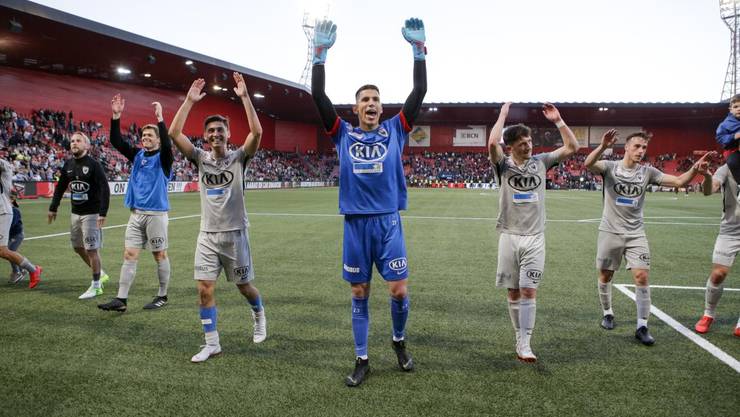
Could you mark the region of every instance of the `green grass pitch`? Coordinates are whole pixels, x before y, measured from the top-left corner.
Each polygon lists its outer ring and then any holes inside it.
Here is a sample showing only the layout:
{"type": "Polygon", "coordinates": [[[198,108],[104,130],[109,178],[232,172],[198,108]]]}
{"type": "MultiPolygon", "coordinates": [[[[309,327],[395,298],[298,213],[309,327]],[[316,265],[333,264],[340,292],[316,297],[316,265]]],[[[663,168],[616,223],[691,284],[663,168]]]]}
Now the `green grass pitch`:
{"type": "MultiPolygon", "coordinates": [[[[506,308],[505,291],[495,289],[497,192],[475,190],[409,190],[409,210],[403,213],[410,271],[411,310],[408,325],[408,343],[418,369],[412,373],[398,372],[390,343],[390,318],[387,290],[376,272],[371,303],[370,376],[358,390],[345,387],[342,379],[353,367],[353,346],[350,326],[349,287],[341,278],[342,219],[337,214],[337,189],[247,191],[251,241],[258,287],[263,294],[268,320],[268,340],[256,346],[251,341],[251,320],[247,306],[235,288],[221,277],[216,295],[219,311],[218,325],[224,354],[197,366],[188,361],[203,342],[193,275],[193,254],[200,218],[198,194],[171,195],[170,250],[172,265],[170,304],[158,312],[141,309],[157,292],[156,268],[150,254],[142,253],[126,314],[99,311],[95,305],[115,295],[122,258],[124,226],[104,230],[103,264],[111,279],[102,298],[84,302],[77,299],[90,283],[89,271],[69,246],[68,235],[26,240],[20,251],[45,269],[42,283],[34,291],[0,281],[0,416],[231,416],[383,416],[456,415],[565,416],[722,416],[736,415],[740,406],[740,374],[653,316],[650,322],[657,344],[647,348],[634,341],[635,304],[615,288],[614,301],[618,327],[609,333],[601,329],[594,263],[598,221],[601,214],[601,192],[547,192],[547,262],[538,297],[537,320],[532,345],[540,361],[534,366],[515,361],[513,332],[506,308]]],[[[645,213],[652,256],[651,284],[704,287],[708,274],[721,211],[720,197],[661,193],[647,196],[645,213]]],[[[703,311],[703,290],[652,289],[653,304],[690,329],[703,311]]],[[[706,339],[734,358],[740,358],[740,340],[731,335],[740,311],[740,292],[725,291],[718,309],[718,319],[706,339]]],[[[68,231],[69,201],[64,201],[56,224],[46,225],[47,200],[21,202],[27,238],[68,231]]],[[[124,225],[129,217],[120,198],[113,198],[107,226],[124,225]]],[[[733,270],[725,287],[740,288],[740,276],[733,270]]],[[[625,270],[616,273],[615,283],[633,283],[625,270]]],[[[10,266],[1,264],[0,276],[7,277],[10,266]]]]}

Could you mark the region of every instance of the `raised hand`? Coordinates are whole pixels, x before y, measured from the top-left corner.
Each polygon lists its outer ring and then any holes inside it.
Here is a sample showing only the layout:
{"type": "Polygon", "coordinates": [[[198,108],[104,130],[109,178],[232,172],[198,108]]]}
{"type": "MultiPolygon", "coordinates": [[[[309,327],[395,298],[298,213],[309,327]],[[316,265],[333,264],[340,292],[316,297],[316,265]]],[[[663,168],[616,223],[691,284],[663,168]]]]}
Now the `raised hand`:
{"type": "Polygon", "coordinates": [[[336,40],[336,25],[330,20],[316,21],[314,32],[314,41],[313,64],[316,65],[325,63],[328,49],[332,47],[336,40]]]}
{"type": "Polygon", "coordinates": [[[207,94],[202,91],[205,86],[205,80],[201,78],[194,80],[186,96],[186,100],[190,101],[194,103],[199,101],[207,94]]]}
{"type": "Polygon", "coordinates": [[[542,105],[542,112],[545,117],[550,121],[557,124],[558,122],[563,121],[558,110],[553,104],[547,102],[542,105]]]}
{"type": "Polygon", "coordinates": [[[611,129],[609,130],[603,134],[601,144],[604,149],[607,149],[612,147],[616,142],[618,138],[618,131],[615,129],[611,129]]]}
{"type": "Polygon", "coordinates": [[[505,102],[502,106],[499,113],[499,117],[504,117],[505,119],[508,115],[509,109],[512,103],[513,102],[505,102]]]}
{"type": "Polygon", "coordinates": [[[692,168],[698,173],[706,176],[709,172],[708,170],[709,166],[709,158],[713,157],[716,153],[715,151],[711,151],[704,154],[698,161],[693,164],[692,168]]]}
{"type": "Polygon", "coordinates": [[[243,75],[237,72],[233,72],[233,77],[236,84],[236,87],[233,88],[235,94],[239,97],[243,98],[248,96],[248,91],[244,80],[243,75]]]}
{"type": "Polygon", "coordinates": [[[159,121],[163,121],[163,112],[162,108],[161,103],[157,102],[152,102],[151,105],[153,106],[156,119],[159,121]]]}
{"type": "Polygon", "coordinates": [[[425,41],[426,39],[424,25],[422,20],[417,18],[411,18],[406,20],[402,32],[404,39],[412,45],[414,58],[416,60],[424,60],[426,54],[425,41]]]}
{"type": "Polygon", "coordinates": [[[120,94],[116,94],[111,101],[111,107],[113,119],[118,119],[120,118],[125,106],[125,101],[120,94]]]}

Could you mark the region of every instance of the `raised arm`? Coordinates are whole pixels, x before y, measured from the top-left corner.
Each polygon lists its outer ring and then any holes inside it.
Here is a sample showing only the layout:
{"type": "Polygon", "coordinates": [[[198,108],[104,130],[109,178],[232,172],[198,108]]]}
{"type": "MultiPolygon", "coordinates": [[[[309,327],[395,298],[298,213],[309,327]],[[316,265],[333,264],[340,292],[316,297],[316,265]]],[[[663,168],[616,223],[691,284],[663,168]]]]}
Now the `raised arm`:
{"type": "Polygon", "coordinates": [[[505,102],[500,110],[498,118],[492,129],[488,140],[489,158],[492,163],[496,164],[502,160],[504,156],[503,149],[500,144],[500,140],[502,139],[504,127],[511,103],[512,102],[505,102]]]}
{"type": "Polygon", "coordinates": [[[248,157],[253,157],[259,147],[263,131],[255,109],[251,102],[247,88],[242,74],[234,71],[233,76],[236,86],[234,89],[235,94],[240,98],[245,109],[248,121],[250,131],[243,144],[242,147],[248,157]]]}
{"type": "Polygon", "coordinates": [[[604,172],[606,166],[603,162],[599,160],[604,152],[615,144],[618,138],[618,131],[615,129],[610,129],[602,135],[601,143],[588,155],[584,162],[585,167],[591,172],[599,174],[604,172]]]}
{"type": "Polygon", "coordinates": [[[562,161],[573,155],[578,151],[579,147],[576,137],[572,131],[563,120],[557,108],[550,103],[545,102],[543,106],[543,115],[550,121],[555,124],[558,129],[563,140],[563,146],[556,149],[553,153],[558,162],[562,161]]]}
{"type": "Polygon", "coordinates": [[[110,135],[110,139],[112,146],[132,163],[137,153],[137,149],[132,146],[124,140],[120,132],[120,119],[125,106],[125,99],[120,94],[116,94],[111,101],[111,106],[112,114],[110,135]]]}
{"type": "Polygon", "coordinates": [[[172,152],[172,145],[165,122],[164,122],[162,105],[158,102],[152,102],[151,104],[154,110],[155,116],[157,120],[157,124],[160,141],[160,159],[164,175],[169,179],[170,176],[174,159],[172,152]]]}
{"type": "Polygon", "coordinates": [[[202,91],[205,86],[205,80],[201,78],[195,80],[192,84],[181,107],[178,110],[169,129],[169,134],[179,151],[188,159],[192,159],[194,155],[194,147],[188,138],[182,132],[187,117],[194,104],[201,100],[206,94],[202,91]]]}
{"type": "Polygon", "coordinates": [[[695,162],[689,170],[679,176],[664,174],[661,181],[661,186],[672,187],[682,187],[688,184],[696,175],[702,171],[706,171],[709,161],[707,159],[717,153],[713,151],[705,153],[697,162],[695,162]]]}
{"type": "Polygon", "coordinates": [[[412,46],[414,59],[413,78],[413,89],[403,105],[402,112],[409,126],[413,125],[420,111],[427,88],[426,64],[425,59],[426,52],[425,41],[425,30],[423,22],[421,19],[412,18],[405,21],[405,25],[402,29],[402,33],[404,37],[412,46]]]}
{"type": "Polygon", "coordinates": [[[334,43],[336,39],[336,26],[331,21],[325,20],[316,23],[314,33],[314,48],[311,89],[312,93],[312,97],[317,108],[324,127],[326,131],[331,131],[337,121],[338,116],[332,103],[325,92],[325,70],[324,65],[328,50],[334,43]]]}
{"type": "Polygon", "coordinates": [[[713,178],[712,173],[708,169],[708,164],[705,164],[698,167],[698,174],[703,176],[702,189],[704,195],[707,196],[720,191],[721,186],[721,182],[713,178]]]}

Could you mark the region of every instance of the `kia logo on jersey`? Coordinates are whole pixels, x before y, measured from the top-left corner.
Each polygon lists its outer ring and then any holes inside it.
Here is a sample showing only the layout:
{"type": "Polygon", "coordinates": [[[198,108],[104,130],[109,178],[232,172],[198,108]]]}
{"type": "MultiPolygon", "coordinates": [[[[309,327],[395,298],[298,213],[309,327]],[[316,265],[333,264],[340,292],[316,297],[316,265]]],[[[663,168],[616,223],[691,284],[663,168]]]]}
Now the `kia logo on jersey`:
{"type": "Polygon", "coordinates": [[[87,183],[82,181],[75,181],[77,180],[70,182],[70,190],[75,193],[85,193],[89,191],[90,187],[91,186],[87,183]]]}
{"type": "Polygon", "coordinates": [[[527,175],[518,174],[511,176],[508,180],[508,184],[513,188],[520,191],[531,191],[535,189],[540,186],[542,180],[539,176],[535,175],[527,175]]]}
{"type": "Polygon", "coordinates": [[[386,156],[387,152],[387,148],[383,143],[365,144],[360,142],[356,142],[349,147],[349,151],[352,159],[364,162],[375,162],[383,160],[386,156]]]}
{"type": "Polygon", "coordinates": [[[627,197],[637,197],[643,194],[643,188],[639,185],[631,183],[616,183],[613,188],[616,193],[622,196],[627,197]]]}
{"type": "Polygon", "coordinates": [[[407,259],[404,257],[400,257],[402,258],[397,258],[390,261],[389,260],[389,265],[390,269],[397,272],[401,272],[407,268],[407,259]]]}
{"type": "Polygon", "coordinates": [[[223,171],[218,173],[209,173],[205,172],[201,174],[201,180],[204,185],[208,188],[221,188],[227,186],[231,184],[233,180],[233,174],[229,171],[223,171]]]}

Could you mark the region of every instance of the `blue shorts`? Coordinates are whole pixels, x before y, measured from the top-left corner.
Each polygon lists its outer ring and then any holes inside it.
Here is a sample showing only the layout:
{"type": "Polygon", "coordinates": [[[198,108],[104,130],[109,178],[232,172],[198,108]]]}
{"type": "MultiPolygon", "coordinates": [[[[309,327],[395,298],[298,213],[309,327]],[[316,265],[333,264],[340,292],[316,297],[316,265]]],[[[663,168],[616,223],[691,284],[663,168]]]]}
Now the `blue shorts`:
{"type": "Polygon", "coordinates": [[[343,258],[343,279],[351,283],[365,283],[370,281],[372,276],[372,265],[374,264],[382,277],[387,281],[396,281],[408,278],[408,270],[405,244],[400,216],[398,212],[375,215],[346,215],[344,223],[343,258]]]}

